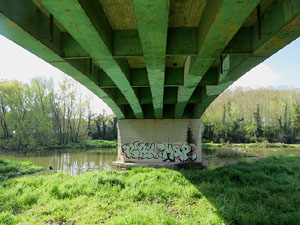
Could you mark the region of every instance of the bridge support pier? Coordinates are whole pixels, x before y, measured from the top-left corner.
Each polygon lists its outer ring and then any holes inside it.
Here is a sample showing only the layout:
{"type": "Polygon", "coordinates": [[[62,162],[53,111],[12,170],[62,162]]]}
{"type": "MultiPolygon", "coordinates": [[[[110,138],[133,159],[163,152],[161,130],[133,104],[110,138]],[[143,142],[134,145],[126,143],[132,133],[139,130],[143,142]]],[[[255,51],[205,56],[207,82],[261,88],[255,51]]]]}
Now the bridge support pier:
{"type": "Polygon", "coordinates": [[[201,166],[202,168],[201,141],[201,119],[136,119],[126,119],[118,121],[118,156],[117,161],[113,163],[118,166],[128,168],[141,166],[162,167],[175,168],[201,166]]]}

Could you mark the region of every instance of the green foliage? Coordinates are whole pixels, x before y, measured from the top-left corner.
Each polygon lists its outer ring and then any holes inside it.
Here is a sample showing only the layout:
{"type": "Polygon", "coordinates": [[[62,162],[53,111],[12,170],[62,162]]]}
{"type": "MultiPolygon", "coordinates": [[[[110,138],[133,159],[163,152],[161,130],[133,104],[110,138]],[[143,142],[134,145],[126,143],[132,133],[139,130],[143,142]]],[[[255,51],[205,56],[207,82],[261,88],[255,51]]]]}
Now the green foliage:
{"type": "Polygon", "coordinates": [[[206,111],[203,117],[203,137],[208,142],[212,141],[214,142],[225,143],[229,142],[234,143],[279,142],[288,143],[296,143],[300,141],[300,90],[285,90],[263,89],[254,90],[248,89],[236,89],[233,91],[226,91],[214,101],[206,111]]]}
{"type": "Polygon", "coordinates": [[[114,150],[117,146],[117,145],[116,141],[98,140],[83,140],[79,142],[72,143],[66,144],[68,145],[53,146],[53,148],[58,149],[93,149],[114,148],[114,150]]]}
{"type": "MultiPolygon", "coordinates": [[[[56,144],[62,146],[66,146],[70,143],[76,143],[88,138],[99,139],[116,140],[116,126],[117,120],[113,115],[107,116],[104,112],[98,115],[92,113],[90,109],[90,97],[86,101],[83,95],[77,91],[77,86],[74,81],[65,78],[57,91],[52,81],[40,79],[34,79],[28,84],[23,84],[17,81],[4,81],[0,82],[0,148],[18,150],[22,149],[31,150],[39,150],[52,147],[56,144]]],[[[106,146],[111,145],[106,142],[106,146]]]]}
{"type": "Polygon", "coordinates": [[[11,160],[0,159],[0,182],[6,179],[22,175],[35,173],[43,170],[43,168],[35,166],[32,162],[29,161],[25,162],[9,161],[11,160]]]}
{"type": "Polygon", "coordinates": [[[184,170],[176,171],[168,169],[138,168],[128,171],[103,171],[99,173],[94,172],[86,173],[81,176],[73,176],[63,173],[57,173],[49,175],[39,175],[19,177],[0,182],[0,224],[142,224],[270,224],[297,224],[300,219],[300,214],[298,208],[300,196],[299,191],[300,157],[270,157],[252,163],[240,162],[234,165],[229,165],[213,170],[184,170]]]}
{"type": "Polygon", "coordinates": [[[81,140],[81,145],[82,143],[85,147],[86,148],[115,148],[117,147],[117,143],[115,141],[99,140],[83,140],[82,142],[81,140]]]}
{"type": "Polygon", "coordinates": [[[240,144],[232,143],[228,143],[224,145],[216,143],[212,143],[204,143],[201,145],[205,148],[223,148],[225,145],[225,147],[244,148],[289,148],[300,149],[300,144],[294,144],[276,143],[263,142],[253,143],[238,143],[240,144]]]}

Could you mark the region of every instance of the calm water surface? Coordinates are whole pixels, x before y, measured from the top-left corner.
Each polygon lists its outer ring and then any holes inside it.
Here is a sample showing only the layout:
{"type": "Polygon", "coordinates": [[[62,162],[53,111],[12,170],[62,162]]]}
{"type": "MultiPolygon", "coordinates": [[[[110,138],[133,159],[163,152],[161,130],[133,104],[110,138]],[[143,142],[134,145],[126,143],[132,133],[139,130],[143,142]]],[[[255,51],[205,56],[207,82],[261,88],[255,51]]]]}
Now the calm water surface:
{"type": "Polygon", "coordinates": [[[4,158],[12,160],[25,161],[31,161],[35,164],[43,167],[47,170],[49,170],[49,167],[52,166],[54,171],[60,171],[69,172],[73,175],[78,175],[84,172],[89,171],[100,171],[104,169],[108,170],[112,169],[112,161],[115,161],[117,158],[117,149],[107,149],[96,152],[94,150],[89,151],[73,152],[69,151],[69,152],[58,150],[60,151],[48,151],[36,152],[20,153],[16,152],[12,153],[0,153],[0,158],[4,158]]]}
{"type": "MultiPolygon", "coordinates": [[[[36,152],[20,153],[16,152],[10,153],[0,153],[0,158],[4,158],[12,160],[27,161],[31,161],[37,165],[44,167],[49,172],[49,166],[52,166],[54,171],[62,171],[71,173],[73,175],[78,175],[88,171],[100,171],[104,169],[108,170],[115,169],[111,163],[117,159],[117,149],[106,149],[95,152],[95,150],[87,151],[79,151],[75,152],[69,151],[50,151],[36,152]]],[[[263,157],[272,156],[286,155],[300,156],[300,149],[286,148],[261,148],[257,149],[253,148],[233,148],[203,148],[203,158],[207,161],[208,169],[213,169],[224,165],[231,164],[241,161],[246,161],[251,162],[263,157]],[[234,151],[238,151],[242,157],[230,157],[230,153],[227,157],[219,157],[218,154],[221,150],[226,156],[226,152],[232,153],[234,151]]]]}
{"type": "Polygon", "coordinates": [[[244,148],[230,147],[224,147],[220,148],[204,148],[202,152],[203,158],[203,159],[207,161],[208,169],[212,169],[223,166],[224,165],[236,163],[240,161],[243,161],[252,162],[261,158],[262,158],[270,156],[300,156],[300,149],[292,148],[248,148],[242,147],[244,148]],[[236,152],[240,153],[241,157],[218,157],[218,153],[220,153],[220,151],[226,155],[226,152],[233,153],[231,152],[236,152]]]}

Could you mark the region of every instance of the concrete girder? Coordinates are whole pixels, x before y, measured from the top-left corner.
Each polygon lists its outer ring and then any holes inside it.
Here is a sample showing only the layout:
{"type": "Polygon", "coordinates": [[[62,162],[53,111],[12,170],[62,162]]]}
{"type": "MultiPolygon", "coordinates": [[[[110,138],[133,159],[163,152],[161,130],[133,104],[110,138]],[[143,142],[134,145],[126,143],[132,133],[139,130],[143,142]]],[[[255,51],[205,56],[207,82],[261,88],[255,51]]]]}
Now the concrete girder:
{"type": "Polygon", "coordinates": [[[145,59],[152,96],[152,100],[154,109],[155,118],[162,118],[163,114],[163,100],[164,90],[165,68],[167,39],[168,25],[168,21],[170,1],[168,0],[153,0],[149,1],[133,0],[132,2],[134,11],[143,53],[145,59]]]}
{"type": "MultiPolygon", "coordinates": [[[[67,60],[63,58],[63,45],[66,44],[63,40],[64,35],[54,23],[53,26],[53,40],[50,39],[49,27],[50,21],[36,6],[31,0],[24,0],[20,1],[14,0],[8,1],[4,0],[0,0],[0,34],[1,34],[23,47],[30,50],[34,54],[38,56],[72,77],[79,82],[85,85],[90,90],[103,100],[114,112],[119,118],[124,118],[124,114],[116,104],[104,91],[99,88],[95,82],[95,80],[101,71],[94,69],[92,74],[91,72],[86,70],[86,65],[80,61],[67,60]]],[[[74,40],[73,47],[80,49],[80,47],[74,40]]]]}
{"type": "MultiPolygon", "coordinates": [[[[0,0],[0,9],[1,21],[0,32],[9,38],[70,75],[93,91],[109,105],[119,118],[136,118],[137,111],[143,113],[143,118],[158,118],[153,105],[151,89],[152,85],[148,78],[147,70],[151,69],[159,74],[163,74],[164,79],[157,80],[160,93],[164,93],[159,100],[164,107],[163,112],[163,118],[174,118],[175,104],[177,114],[184,113],[178,118],[199,118],[211,102],[239,77],[300,35],[299,0],[273,0],[263,12],[260,21],[261,26],[250,24],[254,27],[239,27],[243,19],[250,10],[250,7],[255,8],[256,1],[220,0],[214,0],[208,1],[198,28],[167,28],[159,23],[168,19],[168,11],[163,8],[158,7],[162,14],[157,16],[151,8],[151,4],[164,4],[162,1],[144,5],[139,3],[134,4],[143,7],[150,15],[140,12],[139,18],[143,13],[142,24],[142,29],[128,30],[113,30],[106,17],[98,0],[85,1],[81,0],[42,0],[42,2],[51,2],[70,3],[71,9],[60,4],[55,5],[62,11],[64,24],[50,14],[47,8],[38,0],[16,0],[8,1],[0,0]],[[72,19],[64,17],[72,14],[72,9],[78,10],[75,26],[72,19]],[[74,40],[73,34],[68,33],[65,27],[76,33],[78,39],[74,40]],[[92,48],[94,41],[100,39],[101,43],[97,42],[98,48],[92,48]],[[122,83],[118,77],[118,73],[122,73],[122,83]],[[134,103],[138,103],[134,113],[133,109],[134,103]],[[186,91],[190,97],[184,97],[186,91]],[[147,59],[145,64],[143,55],[147,59]],[[178,86],[182,86],[178,91],[178,86]],[[122,92],[119,87],[123,88],[122,92]]],[[[131,13],[134,17],[134,8],[131,13]]]]}
{"type": "MultiPolygon", "coordinates": [[[[197,52],[197,28],[168,28],[168,34],[166,52],[166,56],[187,56],[191,55],[196,56],[197,52]]],[[[114,58],[123,58],[136,57],[143,56],[143,52],[141,42],[139,37],[138,30],[113,30],[112,33],[112,54],[114,58]]],[[[243,39],[232,40],[234,41],[223,50],[222,54],[239,54],[252,53],[252,50],[249,45],[244,45],[245,41],[249,39],[249,35],[246,34],[253,28],[249,27],[244,27],[246,28],[241,28],[241,31],[244,35],[243,39]]],[[[82,49],[78,49],[70,48],[66,46],[64,49],[64,54],[66,59],[74,59],[89,58],[90,56],[82,49]]],[[[70,42],[74,39],[69,40],[69,36],[64,37],[66,42],[70,42]]]]}
{"type": "MultiPolygon", "coordinates": [[[[165,71],[165,77],[164,86],[167,87],[177,87],[183,84],[184,68],[180,67],[174,68],[169,68],[167,67],[165,71]]],[[[150,87],[150,86],[146,68],[132,68],[134,69],[130,69],[130,84],[133,88],[144,87],[150,87]]],[[[198,85],[199,86],[213,85],[217,85],[219,80],[219,68],[217,67],[211,67],[206,73],[201,81],[198,85]]],[[[100,77],[99,86],[101,88],[117,88],[117,87],[111,79],[110,77],[109,77],[103,72],[100,77]]]]}
{"type": "Polygon", "coordinates": [[[294,40],[300,36],[300,2],[297,0],[281,0],[271,3],[270,5],[266,10],[261,22],[261,26],[262,34],[260,39],[258,36],[258,29],[257,25],[250,34],[247,35],[251,36],[253,47],[253,54],[243,55],[229,55],[224,59],[225,73],[220,76],[219,84],[216,86],[207,87],[207,94],[206,103],[195,109],[194,118],[200,118],[210,103],[234,82],[248,71],[294,40]]]}
{"type": "MultiPolygon", "coordinates": [[[[152,98],[151,91],[146,69],[144,68],[137,69],[131,69],[130,76],[130,83],[134,90],[137,96],[142,107],[146,104],[152,105],[152,109],[143,109],[143,112],[149,111],[153,111],[152,98]]],[[[163,104],[176,104],[177,100],[178,86],[183,85],[183,68],[166,68],[165,75],[163,104]]],[[[189,103],[200,103],[201,101],[202,95],[197,90],[208,85],[218,85],[219,67],[211,67],[207,72],[197,87],[189,101],[189,103]]],[[[99,77],[100,81],[97,83],[101,84],[99,86],[110,95],[118,105],[123,105],[128,103],[126,99],[119,91],[113,89],[118,89],[111,79],[104,73],[99,77]]],[[[154,112],[153,117],[149,117],[150,113],[148,113],[148,118],[154,118],[154,112]]]]}
{"type": "Polygon", "coordinates": [[[182,118],[186,106],[195,89],[207,71],[221,54],[227,45],[259,3],[259,0],[248,1],[230,0],[226,1],[218,0],[212,0],[207,2],[206,8],[205,8],[201,19],[198,26],[198,52],[197,57],[193,57],[190,62],[191,63],[186,64],[186,73],[183,86],[179,88],[178,99],[175,110],[175,118],[182,118]]]}
{"type": "Polygon", "coordinates": [[[143,112],[137,97],[128,80],[129,72],[128,66],[121,65],[112,55],[112,30],[99,1],[95,0],[86,1],[82,0],[41,0],[41,2],[67,30],[70,34],[86,51],[92,58],[94,63],[99,65],[114,82],[119,89],[126,98],[133,111],[136,118],[143,118],[143,112]]]}
{"type": "MultiPolygon", "coordinates": [[[[166,49],[166,55],[170,56],[173,55],[196,55],[197,51],[197,28],[168,28],[167,33],[168,33],[166,49]]],[[[127,57],[142,56],[143,52],[142,45],[139,36],[138,30],[114,30],[113,33],[113,53],[114,57],[127,57]]]]}

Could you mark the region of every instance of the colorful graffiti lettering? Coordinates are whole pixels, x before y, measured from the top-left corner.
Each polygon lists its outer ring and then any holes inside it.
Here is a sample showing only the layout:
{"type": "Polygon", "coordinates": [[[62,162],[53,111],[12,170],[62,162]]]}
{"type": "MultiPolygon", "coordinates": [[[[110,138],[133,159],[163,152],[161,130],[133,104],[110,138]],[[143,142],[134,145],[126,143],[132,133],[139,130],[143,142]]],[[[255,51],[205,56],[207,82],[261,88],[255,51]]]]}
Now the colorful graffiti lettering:
{"type": "Polygon", "coordinates": [[[168,161],[174,162],[178,160],[182,162],[191,161],[195,161],[197,158],[197,149],[195,145],[185,144],[187,143],[181,144],[177,144],[157,143],[159,144],[153,143],[145,143],[137,141],[136,142],[123,144],[121,147],[123,153],[127,158],[138,159],[162,159],[163,162],[168,161]]]}

